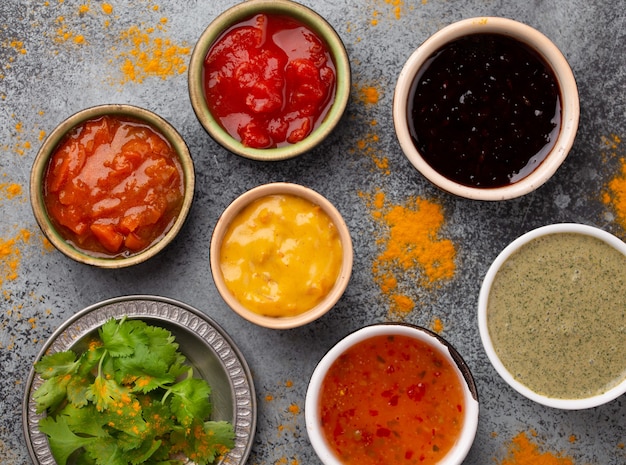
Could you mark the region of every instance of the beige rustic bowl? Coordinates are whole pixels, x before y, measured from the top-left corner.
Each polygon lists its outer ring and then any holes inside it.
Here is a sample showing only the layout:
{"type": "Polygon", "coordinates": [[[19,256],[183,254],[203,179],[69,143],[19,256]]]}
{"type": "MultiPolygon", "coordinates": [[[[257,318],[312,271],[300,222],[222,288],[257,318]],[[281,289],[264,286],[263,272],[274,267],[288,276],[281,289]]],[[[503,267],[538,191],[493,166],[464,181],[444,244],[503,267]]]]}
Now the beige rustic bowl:
{"type": "Polygon", "coordinates": [[[544,35],[532,27],[510,19],[495,17],[481,17],[462,20],[445,27],[431,36],[413,52],[403,67],[397,81],[393,103],[393,119],[398,140],[404,153],[414,167],[434,185],[447,192],[469,199],[493,201],[510,199],[524,195],[543,185],[557,170],[567,156],[574,142],[579,122],[579,99],[576,81],[568,62],[558,48],[544,35]],[[411,136],[408,109],[411,92],[416,79],[424,65],[441,47],[454,40],[474,33],[496,33],[516,39],[529,46],[537,52],[553,70],[560,89],[562,111],[560,132],[553,148],[542,163],[528,176],[514,183],[502,187],[486,188],[473,187],[458,183],[444,176],[430,166],[424,159],[414,144],[411,136]]]}
{"type": "Polygon", "coordinates": [[[190,209],[194,195],[195,175],[193,161],[186,143],[174,127],[161,117],[145,109],[129,105],[107,104],[81,110],[65,120],[50,133],[40,148],[33,164],[30,176],[30,199],[33,212],[39,226],[46,237],[58,250],[68,257],[82,263],[103,268],[122,268],[141,263],[156,255],[172,242],[182,228],[190,209]],[[74,128],[88,120],[99,118],[106,115],[130,117],[135,120],[144,122],[162,135],[167,140],[178,155],[183,171],[185,191],[181,210],[175,221],[158,242],[138,253],[123,257],[108,257],[92,255],[73,246],[55,226],[49,217],[45,206],[43,189],[45,176],[49,161],[64,136],[74,128]]]}
{"type": "Polygon", "coordinates": [[[188,84],[191,103],[198,120],[212,138],[229,151],[238,155],[255,160],[272,161],[288,159],[302,154],[311,150],[322,142],[338,124],[346,108],[351,88],[351,75],[349,59],[344,45],[340,37],[329,23],[312,9],[290,0],[249,0],[236,5],[215,18],[198,39],[191,56],[188,73],[188,84]],[[262,149],[247,147],[226,132],[212,114],[207,104],[203,87],[203,64],[208,51],[221,34],[230,27],[259,13],[264,13],[290,16],[306,25],[320,37],[327,44],[336,69],[336,85],[334,102],[322,123],[307,137],[298,143],[274,148],[262,149]]]}
{"type": "Polygon", "coordinates": [[[257,325],[274,329],[289,329],[307,324],[319,318],[328,312],[334,306],[344,293],[351,276],[353,261],[353,249],[349,230],[340,213],[325,197],[311,189],[297,184],[287,183],[271,183],[256,187],[246,192],[234,200],[225,210],[217,222],[212,237],[210,248],[210,261],[213,278],[218,291],[230,308],[243,318],[257,325]],[[324,298],[315,306],[309,310],[294,316],[278,317],[259,314],[247,308],[237,300],[227,287],[221,270],[220,253],[222,242],[230,224],[240,211],[254,201],[267,196],[289,194],[303,198],[320,207],[329,217],[336,227],[342,246],[342,264],[335,284],[324,298]]]}
{"type": "Polygon", "coordinates": [[[456,442],[444,457],[437,464],[442,465],[458,465],[462,464],[474,441],[478,425],[479,413],[478,393],[472,374],[463,359],[451,344],[436,334],[422,327],[406,324],[389,323],[385,324],[376,324],[364,327],[350,334],[341,340],[327,352],[317,365],[310,379],[306,395],[305,406],[305,419],[307,432],[311,443],[317,455],[324,465],[342,465],[341,461],[337,456],[327,441],[322,427],[320,397],[322,386],[329,370],[337,359],[349,348],[372,337],[401,335],[413,338],[425,343],[447,360],[454,367],[463,390],[465,406],[464,411],[464,420],[460,435],[456,442]]]}

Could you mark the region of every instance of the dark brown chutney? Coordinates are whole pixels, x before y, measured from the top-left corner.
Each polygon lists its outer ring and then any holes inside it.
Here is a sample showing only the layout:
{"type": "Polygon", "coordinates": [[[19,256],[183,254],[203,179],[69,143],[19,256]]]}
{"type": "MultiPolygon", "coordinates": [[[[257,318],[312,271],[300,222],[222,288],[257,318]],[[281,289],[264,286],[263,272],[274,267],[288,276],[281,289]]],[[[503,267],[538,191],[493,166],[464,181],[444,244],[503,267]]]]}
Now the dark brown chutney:
{"type": "Polygon", "coordinates": [[[527,176],[540,165],[554,145],[561,125],[561,107],[560,90],[553,72],[543,59],[526,45],[512,38],[497,33],[478,33],[462,37],[447,44],[431,56],[416,78],[408,102],[408,120],[413,142],[427,163],[443,176],[466,186],[486,188],[502,187],[516,182],[527,176]]]}

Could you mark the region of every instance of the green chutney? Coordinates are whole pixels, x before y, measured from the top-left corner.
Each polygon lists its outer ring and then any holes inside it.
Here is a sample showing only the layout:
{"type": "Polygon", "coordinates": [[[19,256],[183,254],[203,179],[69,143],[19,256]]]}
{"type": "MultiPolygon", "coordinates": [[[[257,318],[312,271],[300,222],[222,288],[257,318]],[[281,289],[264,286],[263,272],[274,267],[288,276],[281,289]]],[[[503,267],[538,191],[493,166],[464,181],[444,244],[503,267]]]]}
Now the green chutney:
{"type": "Polygon", "coordinates": [[[536,393],[552,398],[567,399],[580,399],[601,394],[626,379],[626,256],[600,239],[580,233],[555,233],[539,237],[525,244],[507,259],[495,276],[487,302],[487,326],[495,351],[503,364],[515,379],[536,393]]]}

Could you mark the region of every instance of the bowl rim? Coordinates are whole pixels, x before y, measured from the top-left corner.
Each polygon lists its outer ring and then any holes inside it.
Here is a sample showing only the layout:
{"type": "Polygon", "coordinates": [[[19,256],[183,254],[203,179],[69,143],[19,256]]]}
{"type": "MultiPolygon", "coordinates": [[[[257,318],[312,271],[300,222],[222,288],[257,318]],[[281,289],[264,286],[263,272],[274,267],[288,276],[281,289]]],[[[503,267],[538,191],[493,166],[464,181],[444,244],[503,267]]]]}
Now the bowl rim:
{"type": "Polygon", "coordinates": [[[305,398],[305,425],[309,439],[319,459],[326,465],[342,465],[329,446],[321,430],[318,418],[318,411],[319,395],[323,381],[332,364],[348,349],[356,344],[372,337],[382,335],[399,334],[409,336],[428,343],[442,354],[455,368],[463,387],[465,404],[464,425],[459,438],[454,446],[443,459],[437,463],[441,465],[460,465],[468,454],[473,444],[477,431],[479,419],[479,402],[478,393],[474,379],[468,366],[457,350],[445,339],[436,333],[424,327],[407,323],[394,322],[376,323],[362,327],[350,333],[339,341],[321,358],[311,375],[305,398]]]}
{"type": "Polygon", "coordinates": [[[587,235],[598,239],[613,247],[626,257],[626,243],[610,233],[594,226],[575,223],[557,223],[536,228],[520,236],[507,245],[498,255],[489,268],[485,276],[480,289],[478,301],[478,322],[480,338],[484,349],[492,365],[504,381],[517,392],[527,398],[540,404],[557,409],[568,410],[579,410],[591,408],[607,403],[626,393],[626,377],[617,385],[601,394],[582,399],[568,399],[554,398],[536,393],[525,385],[515,379],[502,362],[495,351],[489,332],[487,321],[487,305],[491,287],[497,273],[510,256],[526,244],[536,239],[547,235],[569,233],[587,235]]]}
{"type": "Polygon", "coordinates": [[[501,17],[484,16],[464,19],[453,23],[439,30],[428,38],[411,54],[400,72],[394,92],[392,113],[395,131],[403,152],[413,166],[433,184],[443,190],[460,197],[476,200],[495,201],[512,199],[534,191],[550,179],[566,158],[575,141],[580,115],[579,95],[575,77],[567,60],[557,46],[545,35],[533,27],[512,19],[501,17]],[[475,33],[496,33],[516,39],[528,45],[538,53],[552,69],[559,85],[561,98],[561,129],[553,148],[544,161],[526,177],[515,183],[501,187],[491,188],[478,188],[457,183],[445,177],[432,168],[420,155],[411,138],[407,114],[408,100],[415,77],[423,64],[433,53],[452,40],[475,33]]]}
{"type": "Polygon", "coordinates": [[[191,104],[199,122],[212,138],[228,151],[245,158],[260,161],[278,161],[292,158],[309,151],[322,142],[334,129],[341,119],[347,106],[351,89],[351,71],[349,58],[344,44],[336,30],[321,16],[310,8],[290,0],[250,0],[240,3],[223,12],[210,23],[199,38],[192,52],[188,69],[188,87],[191,104]],[[336,70],[336,80],[335,99],[326,116],[319,126],[303,140],[297,143],[275,148],[261,149],[247,147],[227,133],[212,115],[205,100],[202,81],[204,59],[215,40],[229,27],[259,12],[266,12],[291,16],[308,26],[325,42],[332,57],[336,70]]]}
{"type": "Polygon", "coordinates": [[[216,288],[227,305],[241,317],[260,326],[273,329],[289,329],[305,325],[319,318],[331,310],[343,295],[351,278],[353,262],[353,247],[349,229],[342,216],[335,206],[321,194],[310,188],[298,184],[285,182],[276,182],[257,186],[243,193],[229,204],[219,218],[214,228],[210,245],[210,265],[213,278],[216,288]],[[340,237],[343,251],[342,264],[340,271],[334,286],[322,301],[312,308],[300,314],[287,317],[275,317],[258,314],[248,309],[235,298],[227,288],[220,267],[220,255],[221,241],[232,219],[244,208],[252,202],[262,197],[281,194],[289,194],[303,198],[321,207],[334,224],[340,237]]]}
{"type": "Polygon", "coordinates": [[[23,395],[22,410],[22,428],[30,456],[34,463],[55,463],[51,456],[47,438],[38,430],[38,418],[42,415],[36,413],[35,403],[31,398],[37,379],[41,380],[34,369],[34,363],[49,352],[70,349],[83,337],[100,327],[110,318],[119,318],[126,316],[133,319],[150,320],[153,325],[159,326],[159,322],[185,330],[192,333],[203,341],[219,360],[230,381],[233,400],[233,425],[235,429],[235,445],[227,455],[228,459],[218,462],[240,465],[244,465],[252,450],[257,423],[257,403],[252,373],[242,353],[227,332],[209,316],[192,306],[171,298],[153,295],[138,294],[110,298],[88,306],[70,316],[50,335],[34,360],[29,373],[23,395]]]}
{"type": "Polygon", "coordinates": [[[61,252],[68,257],[78,262],[103,268],[117,269],[141,263],[156,255],[172,242],[182,228],[190,211],[194,196],[195,184],[195,172],[194,163],[185,141],[175,128],[163,118],[150,110],[127,104],[104,104],[86,108],[75,113],[64,120],[47,136],[40,148],[31,167],[30,180],[30,201],[33,213],[38,224],[45,237],[61,252]],[[168,140],[179,159],[183,171],[184,195],[179,215],[164,236],[151,246],[128,257],[102,257],[93,255],[72,246],[57,230],[48,216],[44,200],[42,186],[48,164],[58,145],[67,133],[77,126],[89,120],[107,116],[128,117],[146,123],[168,140]]]}

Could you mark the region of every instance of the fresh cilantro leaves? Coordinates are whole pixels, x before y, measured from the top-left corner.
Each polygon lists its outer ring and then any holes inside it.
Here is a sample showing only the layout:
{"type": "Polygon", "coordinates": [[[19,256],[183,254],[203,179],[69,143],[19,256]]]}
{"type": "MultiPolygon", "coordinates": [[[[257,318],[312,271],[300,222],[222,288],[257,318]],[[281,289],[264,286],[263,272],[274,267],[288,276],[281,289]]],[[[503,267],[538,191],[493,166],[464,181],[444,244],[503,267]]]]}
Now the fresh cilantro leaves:
{"type": "Polygon", "coordinates": [[[88,465],[131,465],[144,464],[175,465],[184,463],[185,457],[200,465],[212,464],[234,446],[234,432],[232,424],[224,421],[209,421],[212,405],[208,399],[212,389],[204,380],[195,378],[171,333],[165,329],[149,325],[140,320],[111,318],[99,329],[98,336],[81,355],[68,351],[43,356],[34,368],[44,381],[34,394],[38,413],[47,413],[39,422],[40,430],[48,436],[52,452],[59,465],[67,465],[68,461],[88,465]]]}

